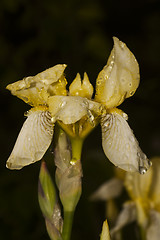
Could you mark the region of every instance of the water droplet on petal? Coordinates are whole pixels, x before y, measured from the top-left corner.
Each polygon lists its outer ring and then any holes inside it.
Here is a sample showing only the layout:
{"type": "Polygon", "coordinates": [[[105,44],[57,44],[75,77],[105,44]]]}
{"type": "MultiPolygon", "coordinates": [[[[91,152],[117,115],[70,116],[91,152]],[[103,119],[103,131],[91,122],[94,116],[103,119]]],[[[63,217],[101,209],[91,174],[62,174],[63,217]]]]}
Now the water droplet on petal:
{"type": "Polygon", "coordinates": [[[128,115],[127,114],[123,112],[122,115],[122,117],[126,120],[128,120],[128,115]]]}
{"type": "Polygon", "coordinates": [[[51,120],[52,123],[55,123],[55,117],[52,117],[51,120]]]}
{"type": "Polygon", "coordinates": [[[133,96],[135,91],[131,91],[130,94],[130,96],[133,96]]]}
{"type": "Polygon", "coordinates": [[[148,170],[144,167],[139,167],[139,171],[141,175],[142,173],[142,175],[146,173],[147,171],[148,170]]]}
{"type": "Polygon", "coordinates": [[[60,103],[60,107],[62,107],[62,108],[66,105],[66,101],[62,101],[64,102],[60,103]]]}

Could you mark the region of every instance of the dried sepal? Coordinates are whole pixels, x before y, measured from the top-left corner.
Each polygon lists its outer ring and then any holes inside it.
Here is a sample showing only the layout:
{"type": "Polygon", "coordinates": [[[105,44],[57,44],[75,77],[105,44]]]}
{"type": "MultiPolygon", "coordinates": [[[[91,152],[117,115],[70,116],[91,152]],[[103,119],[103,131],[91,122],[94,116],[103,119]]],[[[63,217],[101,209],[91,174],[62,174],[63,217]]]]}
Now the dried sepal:
{"type": "Polygon", "coordinates": [[[111,162],[118,167],[124,170],[131,172],[139,172],[142,174],[144,174],[150,166],[150,162],[140,148],[138,142],[135,137],[133,133],[126,120],[126,114],[123,114],[123,112],[118,110],[119,109],[114,109],[107,114],[103,116],[101,120],[102,134],[102,143],[103,149],[106,155],[111,162]]]}
{"type": "Polygon", "coordinates": [[[47,150],[51,142],[53,134],[53,124],[51,121],[51,116],[49,112],[48,111],[36,110],[37,111],[31,110],[28,115],[28,117],[24,123],[18,137],[12,152],[9,158],[8,158],[6,166],[10,169],[20,169],[25,166],[35,162],[41,159],[47,150]]]}
{"type": "Polygon", "coordinates": [[[65,95],[67,94],[66,90],[66,86],[67,82],[65,78],[63,73],[67,65],[63,64],[59,64],[46,70],[34,76],[27,77],[22,80],[16,82],[8,85],[6,88],[11,91],[12,94],[18,97],[24,101],[32,106],[36,106],[46,104],[47,98],[50,96],[58,94],[61,95],[65,95]]]}
{"type": "Polygon", "coordinates": [[[139,72],[139,67],[137,61],[135,57],[127,47],[125,43],[121,42],[118,38],[115,37],[113,38],[114,42],[114,46],[109,57],[107,64],[99,74],[97,78],[96,87],[96,94],[95,99],[100,102],[104,104],[107,108],[110,108],[115,107],[119,105],[123,102],[125,98],[131,97],[135,92],[139,84],[140,79],[139,72]]]}

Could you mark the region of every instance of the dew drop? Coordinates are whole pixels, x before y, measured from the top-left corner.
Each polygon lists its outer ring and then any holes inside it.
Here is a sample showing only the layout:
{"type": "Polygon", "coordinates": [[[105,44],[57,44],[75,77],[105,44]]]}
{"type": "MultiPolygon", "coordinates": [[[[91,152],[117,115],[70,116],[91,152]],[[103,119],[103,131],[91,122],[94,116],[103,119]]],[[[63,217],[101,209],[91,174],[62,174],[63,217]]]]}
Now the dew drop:
{"type": "Polygon", "coordinates": [[[28,117],[29,111],[26,111],[24,114],[25,117],[28,117]]]}
{"type": "Polygon", "coordinates": [[[133,96],[134,92],[135,91],[131,91],[130,94],[130,96],[133,96]]]}
{"type": "Polygon", "coordinates": [[[62,107],[62,108],[66,105],[66,101],[62,101],[64,102],[60,103],[60,107],[62,107]]]}
{"type": "Polygon", "coordinates": [[[122,49],[126,46],[125,45],[123,42],[120,42],[120,45],[122,49]]]}
{"type": "Polygon", "coordinates": [[[145,167],[141,167],[140,165],[139,169],[139,173],[143,175],[144,174],[148,171],[147,170],[145,167]]]}
{"type": "Polygon", "coordinates": [[[128,115],[127,114],[123,112],[122,115],[122,117],[126,120],[128,120],[128,115]]]}
{"type": "MultiPolygon", "coordinates": [[[[135,140],[134,136],[131,136],[130,139],[131,142],[135,142],[135,140]]],[[[140,154],[139,152],[137,155],[140,154]]]]}
{"type": "Polygon", "coordinates": [[[148,165],[151,166],[152,166],[152,161],[148,160],[148,165]]]}
{"type": "Polygon", "coordinates": [[[72,159],[71,159],[70,163],[73,167],[75,165],[77,160],[74,158],[72,159]]]}
{"type": "Polygon", "coordinates": [[[51,120],[52,123],[56,122],[55,121],[55,117],[52,117],[51,120]]]}
{"type": "Polygon", "coordinates": [[[109,122],[107,120],[104,124],[104,127],[108,127],[109,126],[109,122]]]}

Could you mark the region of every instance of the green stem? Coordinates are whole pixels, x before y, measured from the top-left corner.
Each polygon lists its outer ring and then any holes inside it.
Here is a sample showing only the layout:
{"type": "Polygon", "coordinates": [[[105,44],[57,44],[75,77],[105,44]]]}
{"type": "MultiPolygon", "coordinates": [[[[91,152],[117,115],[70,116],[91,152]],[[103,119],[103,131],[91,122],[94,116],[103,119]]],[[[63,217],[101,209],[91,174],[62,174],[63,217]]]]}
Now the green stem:
{"type": "Polygon", "coordinates": [[[72,160],[75,161],[80,160],[81,158],[82,149],[83,143],[84,140],[81,138],[78,137],[74,138],[69,138],[71,139],[72,153],[72,160]]]}
{"type": "Polygon", "coordinates": [[[74,214],[74,211],[70,212],[66,211],[64,211],[64,220],[63,227],[62,236],[63,240],[70,240],[71,233],[72,227],[73,218],[74,214]]]}
{"type": "MultiPolygon", "coordinates": [[[[64,221],[62,235],[63,240],[70,240],[71,232],[72,228],[73,218],[75,210],[76,205],[70,210],[72,211],[66,211],[66,209],[65,205],[63,205],[64,209],[64,221]]],[[[81,159],[81,155],[83,143],[83,139],[82,139],[78,137],[73,137],[75,138],[70,137],[72,149],[72,158],[70,162],[70,163],[74,165],[76,162],[77,161],[81,159]]],[[[73,196],[73,201],[75,201],[75,196],[73,196]]],[[[80,190],[78,190],[77,195],[79,191],[80,190]]],[[[78,200],[80,196],[81,195],[79,195],[78,200]]],[[[81,194],[80,192],[79,194],[81,194]]]]}
{"type": "Polygon", "coordinates": [[[143,227],[141,226],[139,226],[140,233],[141,239],[142,240],[146,240],[146,233],[143,227]]]}

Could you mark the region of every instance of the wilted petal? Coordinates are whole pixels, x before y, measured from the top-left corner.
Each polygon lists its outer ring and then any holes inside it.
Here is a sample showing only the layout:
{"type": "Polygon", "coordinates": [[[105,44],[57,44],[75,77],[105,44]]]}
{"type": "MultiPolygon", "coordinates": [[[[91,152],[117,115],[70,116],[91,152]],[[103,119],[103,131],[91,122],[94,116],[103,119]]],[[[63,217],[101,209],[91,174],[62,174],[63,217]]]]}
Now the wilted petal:
{"type": "Polygon", "coordinates": [[[147,172],[146,174],[142,175],[136,172],[134,173],[127,172],[126,175],[125,182],[125,186],[131,198],[134,200],[138,198],[146,199],[148,196],[148,195],[150,188],[153,175],[153,170],[151,167],[147,172]]]}
{"type": "Polygon", "coordinates": [[[49,112],[48,111],[44,111],[38,110],[37,111],[31,110],[26,121],[24,123],[18,137],[12,152],[7,162],[6,166],[10,169],[20,169],[25,166],[35,162],[41,159],[47,150],[51,142],[53,134],[53,125],[51,121],[51,117],[49,112]]]}
{"type": "Polygon", "coordinates": [[[104,221],[102,229],[102,234],[101,232],[100,240],[110,240],[110,236],[109,229],[107,221],[108,220],[104,221]]]}
{"type": "Polygon", "coordinates": [[[85,97],[89,99],[91,99],[93,92],[93,87],[89,80],[87,73],[84,73],[84,77],[82,82],[81,79],[79,72],[74,80],[71,84],[69,88],[69,92],[71,96],[78,96],[85,97]]]}
{"type": "Polygon", "coordinates": [[[114,229],[113,227],[110,232],[111,234],[111,236],[116,233],[116,232],[120,230],[125,226],[131,223],[135,220],[136,220],[136,208],[134,203],[132,202],[128,202],[123,205],[123,209],[122,210],[118,216],[114,229]]]}
{"type": "Polygon", "coordinates": [[[106,155],[111,162],[118,167],[123,169],[127,171],[134,172],[138,171],[142,174],[146,172],[149,167],[150,166],[149,161],[144,153],[142,152],[136,139],[125,118],[126,114],[121,111],[117,109],[113,109],[111,113],[107,114],[103,117],[101,121],[102,133],[102,143],[103,149],[106,155]]]}
{"type": "Polygon", "coordinates": [[[123,183],[120,179],[116,178],[114,178],[110,180],[101,185],[96,192],[93,193],[91,197],[91,200],[109,200],[119,196],[121,194],[123,187],[123,183]]]}
{"type": "Polygon", "coordinates": [[[53,96],[48,99],[49,111],[50,111],[52,116],[57,120],[61,120],[64,124],[71,124],[76,122],[79,121],[82,117],[87,116],[90,118],[90,116],[92,117],[91,111],[96,114],[99,115],[101,111],[101,104],[95,102],[79,96],[53,96]]]}
{"type": "Polygon", "coordinates": [[[56,95],[57,94],[62,95],[66,95],[66,83],[67,83],[64,77],[63,73],[66,66],[65,64],[59,64],[44,71],[32,77],[32,76],[24,78],[24,79],[8,85],[6,88],[11,91],[12,94],[15,95],[27,103],[33,106],[37,106],[40,104],[45,104],[48,96],[56,95]]]}
{"type": "Polygon", "coordinates": [[[118,38],[115,37],[113,38],[114,42],[114,46],[112,50],[109,58],[107,64],[99,74],[97,79],[96,88],[96,100],[106,105],[107,108],[110,108],[115,107],[121,104],[124,100],[124,99],[129,97],[133,95],[137,88],[138,87],[140,78],[139,73],[139,67],[137,62],[134,56],[131,52],[127,47],[125,43],[121,42],[118,38]]]}
{"type": "Polygon", "coordinates": [[[149,240],[159,240],[160,238],[160,213],[153,210],[151,210],[150,213],[150,224],[148,228],[147,229],[146,239],[149,240]]]}

